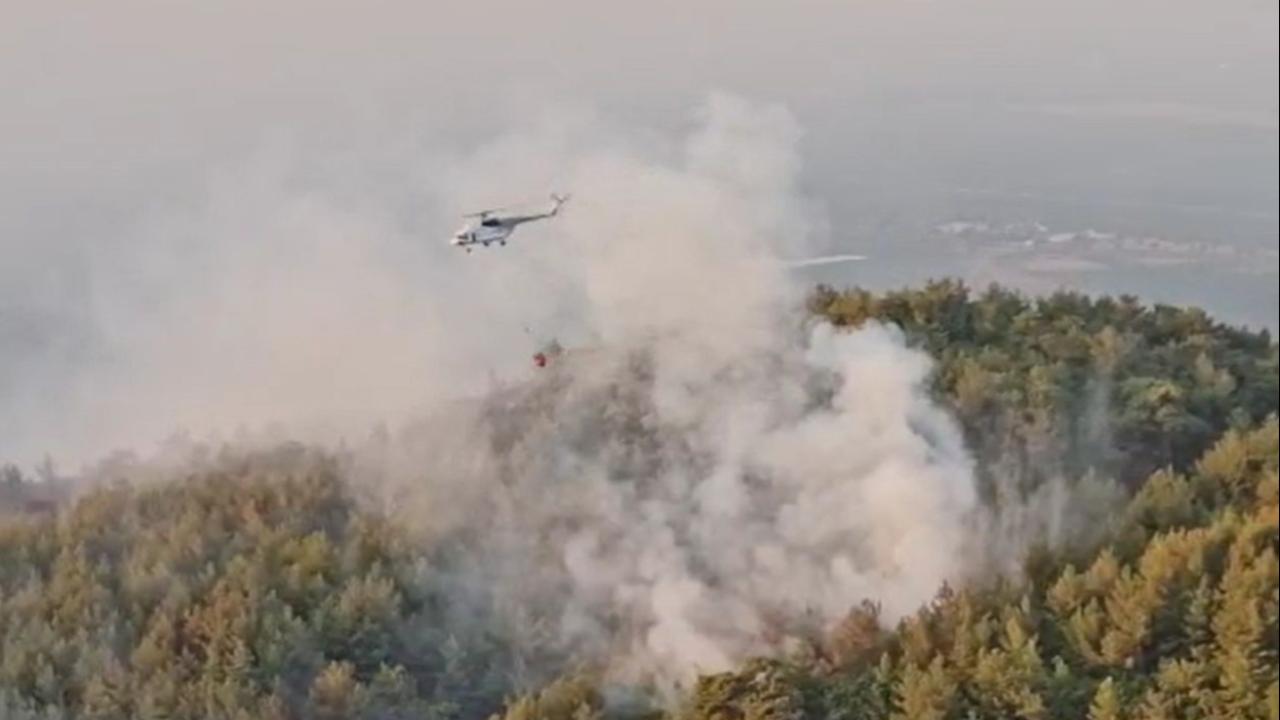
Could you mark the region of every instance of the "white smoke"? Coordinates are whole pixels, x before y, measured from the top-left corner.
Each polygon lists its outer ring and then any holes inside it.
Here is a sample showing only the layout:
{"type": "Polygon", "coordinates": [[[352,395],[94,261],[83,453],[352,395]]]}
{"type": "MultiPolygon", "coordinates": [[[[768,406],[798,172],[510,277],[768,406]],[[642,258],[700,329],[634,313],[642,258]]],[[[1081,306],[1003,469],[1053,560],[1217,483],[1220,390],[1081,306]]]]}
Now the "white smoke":
{"type": "Polygon", "coordinates": [[[776,347],[758,353],[713,357],[707,345],[690,346],[673,335],[646,341],[642,347],[566,356],[545,380],[495,395],[487,407],[457,407],[361,454],[361,476],[389,481],[389,504],[432,543],[464,536],[461,565],[474,571],[459,587],[483,587],[502,604],[554,627],[571,653],[604,662],[618,678],[677,683],[699,672],[722,670],[748,656],[778,651],[790,631],[829,628],[862,599],[876,599],[890,621],[914,611],[944,583],[976,569],[969,520],[977,504],[968,456],[952,421],[929,402],[923,390],[930,363],[889,330],[875,326],[843,335],[822,324],[803,343],[778,335],[776,347]],[[663,359],[675,355],[682,360],[669,368],[663,359]]]}
{"type": "Polygon", "coordinates": [[[548,625],[573,654],[604,662],[616,677],[678,683],[698,672],[721,670],[752,654],[776,652],[794,630],[827,629],[864,598],[879,601],[890,621],[914,611],[944,583],[974,569],[969,521],[977,503],[970,460],[952,421],[930,401],[924,387],[931,364],[892,330],[873,326],[844,334],[822,324],[803,331],[796,308],[803,289],[779,260],[812,246],[811,214],[796,195],[796,125],[780,110],[716,97],[687,142],[664,160],[615,148],[574,158],[565,177],[584,199],[546,232],[558,255],[552,264],[581,307],[590,345],[573,348],[538,379],[494,393],[482,403],[456,405],[363,452],[359,475],[380,480],[392,507],[433,542],[465,535],[463,566],[474,569],[458,586],[485,589],[524,623],[548,625]]]}
{"type": "Polygon", "coordinates": [[[214,181],[208,200],[149,222],[128,255],[100,258],[94,292],[105,357],[72,378],[62,401],[34,414],[79,454],[145,442],[179,426],[199,437],[238,430],[325,441],[363,437],[379,421],[400,429],[356,448],[351,475],[434,547],[445,540],[461,557],[450,571],[458,608],[481,596],[503,608],[513,638],[545,627],[565,654],[604,662],[617,678],[655,678],[667,685],[779,647],[780,638],[805,625],[827,628],[865,597],[880,601],[889,620],[905,615],[973,567],[968,520],[977,503],[969,459],[953,423],[927,397],[928,359],[879,326],[844,335],[824,326],[803,328],[799,307],[805,289],[782,262],[821,248],[822,214],[798,192],[800,128],[784,109],[716,95],[703,107],[683,139],[618,130],[589,113],[555,113],[467,153],[409,152],[392,178],[418,178],[426,199],[389,191],[381,163],[312,163],[299,170],[287,149],[214,181]],[[453,213],[529,195],[529,188],[572,191],[574,199],[558,219],[519,229],[510,246],[465,256],[444,244],[453,213]],[[560,337],[570,352],[540,375],[531,367],[528,329],[560,337]],[[347,178],[342,183],[316,181],[315,165],[347,178]]]}

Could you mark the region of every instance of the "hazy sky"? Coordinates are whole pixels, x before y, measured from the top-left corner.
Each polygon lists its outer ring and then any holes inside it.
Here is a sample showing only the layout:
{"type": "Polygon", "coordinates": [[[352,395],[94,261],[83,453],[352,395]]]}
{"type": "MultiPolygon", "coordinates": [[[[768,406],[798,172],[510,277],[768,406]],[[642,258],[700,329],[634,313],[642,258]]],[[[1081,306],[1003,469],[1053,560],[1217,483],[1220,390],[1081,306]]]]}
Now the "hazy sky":
{"type": "Polygon", "coordinates": [[[580,2],[149,2],[8,3],[0,46],[0,227],[5,249],[108,241],[114,228],[148,207],[186,196],[216,164],[282,137],[359,159],[396,152],[396,143],[447,143],[479,139],[510,126],[535,107],[573,102],[647,123],[677,122],[709,91],[720,90],[788,106],[806,129],[807,179],[836,215],[851,204],[908,208],[964,185],[1089,196],[1101,185],[1115,202],[1152,201],[1148,216],[1159,220],[1159,203],[1226,206],[1230,212],[1263,214],[1260,235],[1274,246],[1276,222],[1277,6],[1266,0],[1142,2],[985,1],[971,2],[580,2]]]}
{"type": "MultiPolygon", "coordinates": [[[[1277,6],[1274,0],[1124,2],[1072,1],[590,2],[137,2],[55,2],[7,2],[0,25],[0,415],[24,412],[36,377],[51,387],[107,352],[99,341],[112,288],[127,286],[158,305],[200,290],[199,244],[217,235],[170,222],[219,202],[210,191],[265,163],[295,187],[318,188],[350,205],[394,207],[394,221],[434,243],[453,225],[437,200],[459,158],[536,118],[601,116],[638,134],[679,132],[708,92],[721,91],[787,108],[802,130],[800,184],[825,210],[829,249],[865,252],[872,260],[823,279],[884,286],[955,272],[978,282],[1000,279],[1034,289],[1068,286],[1206,304],[1229,320],[1275,326],[1277,311],[1277,6]],[[937,251],[929,228],[956,219],[999,224],[1040,222],[1052,231],[1094,231],[1181,243],[1185,257],[1072,258],[1066,245],[1047,257],[937,251]],[[1224,248],[1242,259],[1197,272],[1202,256],[1224,248]],[[156,282],[173,266],[173,283],[156,282]]],[[[469,167],[460,202],[500,202],[518,188],[498,177],[487,187],[469,167]]],[[[548,188],[530,187],[520,197],[541,197],[548,188]]]]}

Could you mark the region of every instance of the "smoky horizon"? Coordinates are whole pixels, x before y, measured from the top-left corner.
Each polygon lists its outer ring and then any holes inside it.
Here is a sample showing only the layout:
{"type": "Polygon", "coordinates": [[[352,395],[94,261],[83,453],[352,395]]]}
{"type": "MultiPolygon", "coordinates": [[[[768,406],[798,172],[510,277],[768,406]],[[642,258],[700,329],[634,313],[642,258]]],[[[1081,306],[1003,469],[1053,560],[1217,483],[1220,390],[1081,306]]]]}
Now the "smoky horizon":
{"type": "MultiPolygon", "coordinates": [[[[269,418],[300,396],[216,389],[291,386],[286,376],[352,378],[345,397],[320,413],[375,415],[393,405],[394,384],[485,362],[497,368],[512,330],[478,330],[486,321],[467,307],[503,314],[491,294],[511,287],[553,327],[581,322],[557,288],[560,257],[523,249],[525,270],[452,271],[459,254],[446,243],[463,212],[490,205],[538,201],[555,189],[573,191],[587,208],[611,188],[567,187],[576,159],[622,154],[658,168],[679,165],[683,140],[698,129],[708,98],[720,93],[787,114],[786,157],[745,156],[726,161],[739,174],[784,161],[800,252],[787,257],[864,255],[862,262],[812,266],[797,272],[797,286],[896,288],[936,277],[957,277],[979,288],[993,281],[1038,294],[1065,289],[1203,306],[1221,321],[1274,330],[1277,325],[1277,8],[1264,2],[1085,3],[983,1],[960,3],[696,3],[616,7],[580,2],[427,6],[392,0],[358,8],[348,3],[156,3],[131,0],[108,8],[49,3],[9,9],[0,57],[0,435],[3,454],[39,458],[56,426],[111,425],[113,396],[165,394],[164,408],[205,406],[230,433],[241,419],[269,418]],[[434,324],[455,333],[443,355],[411,337],[434,324]],[[191,360],[196,351],[234,358],[221,368],[191,360]],[[307,309],[329,313],[324,327],[293,315],[307,309]],[[224,410],[199,398],[240,397],[224,410]]],[[[593,242],[626,242],[626,225],[645,213],[644,198],[611,197],[616,213],[593,242]]],[[[542,244],[552,230],[530,227],[527,236],[542,244]]]]}

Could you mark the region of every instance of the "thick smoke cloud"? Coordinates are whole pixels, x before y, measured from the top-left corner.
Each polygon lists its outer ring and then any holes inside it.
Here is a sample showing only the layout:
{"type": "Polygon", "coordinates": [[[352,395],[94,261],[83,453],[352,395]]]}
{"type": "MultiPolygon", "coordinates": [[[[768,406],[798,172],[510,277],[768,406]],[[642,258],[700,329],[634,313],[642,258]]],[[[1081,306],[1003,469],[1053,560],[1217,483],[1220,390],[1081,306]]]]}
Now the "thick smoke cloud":
{"type": "Polygon", "coordinates": [[[978,569],[973,557],[977,500],[968,457],[951,420],[929,402],[922,389],[930,363],[889,331],[873,327],[846,335],[819,326],[800,344],[783,344],[764,354],[717,355],[672,337],[630,348],[566,357],[547,379],[493,396],[484,408],[458,408],[360,451],[357,474],[377,483],[383,499],[431,544],[453,547],[459,605],[470,608],[489,602],[509,612],[511,626],[542,626],[574,658],[604,663],[614,678],[630,681],[654,680],[669,688],[698,672],[722,670],[747,656],[784,650],[789,641],[827,631],[863,598],[879,601],[890,621],[917,609],[948,579],[957,580],[978,569]],[[690,350],[672,366],[664,358],[690,350]]]}
{"type": "Polygon", "coordinates": [[[449,559],[428,567],[446,577],[458,623],[479,622],[530,655],[531,674],[553,671],[566,658],[601,663],[618,680],[656,679],[664,688],[829,627],[864,597],[880,601],[889,620],[913,611],[947,581],[975,571],[977,501],[969,459],[955,428],[923,390],[930,362],[889,330],[872,326],[850,335],[804,323],[800,309],[804,285],[782,260],[803,256],[823,239],[822,215],[798,190],[800,127],[785,109],[717,94],[701,105],[682,133],[640,132],[586,111],[558,111],[460,154],[420,151],[432,171],[418,177],[426,199],[400,205],[368,166],[334,164],[367,181],[317,186],[285,144],[212,180],[205,200],[143,221],[129,253],[97,257],[93,305],[106,352],[55,405],[31,414],[30,433],[90,460],[116,447],[142,448],[178,428],[198,439],[216,435],[249,443],[283,437],[349,445],[351,481],[419,535],[425,549],[448,548],[449,559]],[[573,191],[575,196],[560,218],[521,229],[509,247],[466,256],[444,245],[448,216],[533,187],[573,191]],[[536,341],[555,335],[569,351],[543,372],[530,367],[536,341]]]}
{"type": "MultiPolygon", "coordinates": [[[[467,609],[491,603],[509,612],[511,627],[544,627],[569,656],[603,662],[614,677],[672,686],[699,671],[721,670],[749,655],[777,651],[801,634],[828,629],[862,599],[875,599],[891,620],[913,611],[943,584],[978,568],[970,557],[977,500],[969,459],[957,430],[924,392],[930,361],[889,330],[873,326],[847,335],[821,325],[803,330],[797,308],[802,286],[779,259],[801,252],[811,240],[810,213],[795,191],[797,125],[783,110],[716,96],[705,106],[688,138],[653,155],[616,145],[569,156],[566,176],[583,197],[546,230],[546,247],[557,247],[554,270],[579,308],[585,344],[575,345],[540,376],[428,414],[393,437],[360,448],[355,473],[430,545],[446,545],[462,555],[452,582],[467,609]]],[[[538,167],[513,145],[501,142],[502,156],[520,158],[518,167],[538,167]]]]}
{"type": "Polygon", "coordinates": [[[265,148],[252,161],[220,167],[196,199],[141,216],[128,239],[91,252],[82,290],[92,323],[92,348],[63,367],[18,366],[4,418],[5,457],[31,463],[45,452],[73,467],[122,446],[143,450],[174,431],[200,438],[275,427],[321,441],[362,434],[375,422],[400,422],[432,398],[479,393],[495,378],[525,371],[536,344],[561,331],[567,340],[606,340],[680,322],[707,342],[767,342],[752,326],[774,322],[767,305],[791,301],[784,273],[774,257],[799,255],[821,227],[795,194],[798,128],[781,108],[751,109],[725,96],[706,103],[699,131],[674,139],[619,130],[591,113],[561,110],[463,153],[422,147],[388,165],[382,158],[310,157],[284,142],[265,148]],[[553,223],[523,228],[508,249],[465,257],[443,243],[459,212],[529,196],[528,188],[580,190],[566,214],[553,223]]]}

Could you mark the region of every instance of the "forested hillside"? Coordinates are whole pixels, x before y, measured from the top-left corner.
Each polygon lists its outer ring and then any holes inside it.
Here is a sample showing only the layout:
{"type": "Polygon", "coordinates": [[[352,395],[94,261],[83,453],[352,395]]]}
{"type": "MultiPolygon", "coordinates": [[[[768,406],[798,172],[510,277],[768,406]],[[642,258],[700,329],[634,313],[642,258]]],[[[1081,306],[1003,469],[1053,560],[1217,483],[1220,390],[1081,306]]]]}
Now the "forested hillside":
{"type": "Polygon", "coordinates": [[[1092,468],[1131,483],[1140,483],[1150,472],[1170,465],[1186,469],[1228,427],[1247,427],[1276,411],[1278,384],[1277,345],[1266,331],[1255,333],[1216,322],[1200,309],[1165,306],[1148,307],[1130,296],[1095,298],[1067,291],[1034,300],[995,285],[977,295],[958,282],[940,280],[921,289],[875,294],[861,290],[841,292],[819,287],[810,300],[813,312],[844,328],[875,319],[897,325],[937,360],[936,387],[964,426],[969,444],[990,471],[1004,468],[1032,484],[1060,471],[1074,476],[1092,468]]]}
{"type": "MultiPolygon", "coordinates": [[[[1162,471],[1152,476],[1125,509],[1114,541],[1077,563],[1051,557],[1034,558],[1025,583],[1004,583],[982,588],[943,589],[932,604],[891,631],[880,630],[874,603],[856,609],[808,659],[757,661],[734,673],[702,678],[680,718],[703,720],[734,718],[929,719],[958,718],[1088,718],[1092,720],[1202,718],[1277,718],[1277,426],[1273,420],[1253,431],[1231,431],[1186,474],[1162,471]]],[[[570,714],[540,714],[516,707],[507,718],[574,717],[570,714]]]]}
{"type": "Polygon", "coordinates": [[[1029,493],[1052,478],[1109,477],[1130,490],[1096,543],[1039,548],[1025,559],[1023,576],[941,588],[932,604],[897,624],[883,622],[875,597],[850,610],[846,620],[783,656],[752,660],[735,672],[703,677],[670,707],[608,684],[585,659],[516,649],[511,633],[536,631],[488,624],[486,607],[462,607],[443,585],[450,581],[451,547],[431,545],[359,500],[342,456],[291,445],[264,452],[223,448],[169,480],[140,482],[126,470],[54,513],[34,482],[9,469],[0,490],[19,501],[0,520],[0,718],[502,718],[506,720],[576,720],[645,717],[693,720],[1052,718],[1278,718],[1277,346],[1268,335],[1220,325],[1198,311],[1063,294],[1035,301],[996,287],[975,297],[955,282],[885,294],[819,289],[810,300],[814,314],[844,328],[874,320],[897,325],[936,360],[933,390],[958,418],[986,483],[1029,493]]]}

